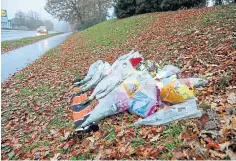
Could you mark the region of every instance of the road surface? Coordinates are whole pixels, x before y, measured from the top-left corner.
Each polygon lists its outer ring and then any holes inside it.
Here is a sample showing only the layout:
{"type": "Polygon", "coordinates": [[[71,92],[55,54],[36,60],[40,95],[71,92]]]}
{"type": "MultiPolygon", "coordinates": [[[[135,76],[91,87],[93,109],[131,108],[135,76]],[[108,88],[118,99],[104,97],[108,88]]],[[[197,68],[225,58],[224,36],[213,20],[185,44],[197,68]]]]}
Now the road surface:
{"type": "MultiPolygon", "coordinates": [[[[37,36],[37,31],[31,31],[15,30],[2,30],[1,33],[1,43],[2,41],[11,40],[15,40],[24,38],[29,37],[33,37],[37,36]]],[[[55,33],[57,32],[51,31],[48,32],[51,33],[55,33]]]]}
{"type": "Polygon", "coordinates": [[[64,41],[71,33],[64,33],[66,34],[62,34],[45,39],[33,44],[11,51],[1,55],[1,62],[2,66],[1,71],[1,82],[3,82],[5,81],[16,72],[24,68],[29,64],[36,60],[37,59],[47,51],[55,47],[64,41]]]}

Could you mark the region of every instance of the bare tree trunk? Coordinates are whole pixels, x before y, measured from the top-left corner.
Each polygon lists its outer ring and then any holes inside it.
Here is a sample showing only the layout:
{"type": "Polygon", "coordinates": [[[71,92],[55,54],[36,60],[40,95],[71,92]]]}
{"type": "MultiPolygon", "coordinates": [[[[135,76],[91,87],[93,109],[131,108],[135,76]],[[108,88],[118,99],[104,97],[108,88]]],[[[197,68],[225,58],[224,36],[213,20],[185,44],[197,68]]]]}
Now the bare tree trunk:
{"type": "Polygon", "coordinates": [[[73,7],[76,12],[77,16],[78,17],[80,22],[82,23],[83,20],[82,19],[81,13],[79,11],[75,3],[76,2],[74,2],[71,0],[70,0],[70,4],[71,3],[73,7]]]}
{"type": "Polygon", "coordinates": [[[98,0],[99,12],[99,18],[100,20],[98,21],[101,21],[102,14],[101,1],[102,0],[98,0]]]}

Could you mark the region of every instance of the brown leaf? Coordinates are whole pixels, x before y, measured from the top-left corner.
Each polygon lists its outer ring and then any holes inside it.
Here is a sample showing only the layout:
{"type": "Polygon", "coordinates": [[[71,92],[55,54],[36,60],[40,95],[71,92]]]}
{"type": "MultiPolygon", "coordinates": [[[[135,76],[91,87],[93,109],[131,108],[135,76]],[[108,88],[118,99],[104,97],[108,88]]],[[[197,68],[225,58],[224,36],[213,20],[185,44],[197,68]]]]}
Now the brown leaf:
{"type": "Polygon", "coordinates": [[[200,122],[204,125],[209,121],[209,117],[208,114],[203,114],[200,119],[200,122]]]}
{"type": "Polygon", "coordinates": [[[206,141],[208,143],[214,142],[213,141],[210,137],[206,137],[205,139],[204,137],[204,141],[206,141]]]}
{"type": "Polygon", "coordinates": [[[135,149],[131,146],[130,145],[127,149],[129,155],[135,154],[136,150],[137,149],[135,149]]]}
{"type": "Polygon", "coordinates": [[[220,145],[218,143],[212,142],[208,144],[207,147],[209,149],[213,148],[214,149],[220,149],[220,145]]]}
{"type": "Polygon", "coordinates": [[[236,160],[236,155],[233,151],[229,150],[227,150],[225,151],[227,156],[229,156],[230,160],[236,160]]]}
{"type": "Polygon", "coordinates": [[[22,152],[22,148],[20,147],[21,148],[14,149],[14,153],[17,154],[23,153],[22,152]]]}
{"type": "Polygon", "coordinates": [[[31,149],[32,154],[33,154],[39,151],[44,151],[50,149],[48,147],[44,146],[43,147],[39,147],[32,150],[31,149]]]}
{"type": "Polygon", "coordinates": [[[109,155],[111,154],[113,150],[111,149],[105,149],[104,152],[109,155]]]}
{"type": "Polygon", "coordinates": [[[179,150],[175,150],[171,152],[174,156],[174,157],[178,159],[182,159],[186,157],[185,156],[183,152],[179,150]]]}
{"type": "Polygon", "coordinates": [[[93,159],[97,160],[101,160],[100,159],[104,152],[103,151],[99,151],[95,158],[93,159]]]}
{"type": "Polygon", "coordinates": [[[230,124],[232,128],[232,129],[236,130],[236,117],[234,116],[232,116],[231,120],[231,124],[230,124]]]}
{"type": "Polygon", "coordinates": [[[221,157],[219,158],[224,159],[226,158],[226,155],[224,154],[210,149],[209,152],[211,154],[217,157],[221,157]]]}
{"type": "Polygon", "coordinates": [[[190,138],[189,133],[185,132],[183,132],[180,136],[180,138],[185,140],[190,138]]]}
{"type": "Polygon", "coordinates": [[[31,143],[33,140],[33,138],[25,138],[24,142],[25,140],[25,143],[31,143]]]}
{"type": "Polygon", "coordinates": [[[11,142],[13,143],[11,144],[18,144],[19,140],[19,138],[15,138],[14,139],[13,138],[11,142]]]}
{"type": "Polygon", "coordinates": [[[57,154],[54,154],[53,158],[49,159],[52,160],[57,160],[58,158],[61,154],[59,153],[55,153],[57,154]]]}

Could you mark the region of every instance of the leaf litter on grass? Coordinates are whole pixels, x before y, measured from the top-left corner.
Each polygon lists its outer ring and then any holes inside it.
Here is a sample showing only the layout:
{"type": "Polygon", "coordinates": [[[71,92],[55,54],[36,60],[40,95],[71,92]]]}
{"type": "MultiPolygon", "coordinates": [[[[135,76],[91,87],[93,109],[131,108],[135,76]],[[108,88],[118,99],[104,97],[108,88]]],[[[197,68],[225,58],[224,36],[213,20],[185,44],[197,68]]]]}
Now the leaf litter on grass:
{"type": "Polygon", "coordinates": [[[79,33],[75,33],[58,47],[51,50],[34,63],[23,69],[3,83],[1,88],[2,94],[2,119],[2,153],[2,160],[9,159],[88,159],[94,158],[101,159],[234,159],[235,146],[235,118],[232,114],[235,109],[235,104],[232,104],[232,98],[228,99],[229,93],[235,93],[235,56],[236,52],[234,47],[235,43],[236,5],[231,5],[210,8],[194,9],[182,11],[147,14],[121,20],[115,20],[104,22],[79,33]],[[199,120],[193,119],[186,121],[178,121],[166,126],[144,126],[138,129],[128,125],[139,118],[135,115],[131,118],[129,114],[125,113],[104,119],[99,125],[101,130],[97,132],[87,134],[80,139],[64,140],[66,134],[74,128],[68,100],[71,96],[71,82],[78,76],[84,76],[92,63],[99,58],[110,63],[117,59],[121,54],[125,53],[131,49],[138,49],[146,59],[152,59],[163,64],[173,64],[181,68],[185,77],[197,76],[209,79],[209,83],[206,87],[198,89],[197,97],[200,104],[205,107],[205,115],[199,120]],[[210,121],[217,126],[213,129],[204,129],[210,121]],[[116,27],[116,33],[110,26],[116,27]],[[88,35],[97,35],[92,38],[88,35]],[[218,119],[212,119],[213,115],[218,119]],[[147,19],[144,17],[152,17],[147,19]]]}

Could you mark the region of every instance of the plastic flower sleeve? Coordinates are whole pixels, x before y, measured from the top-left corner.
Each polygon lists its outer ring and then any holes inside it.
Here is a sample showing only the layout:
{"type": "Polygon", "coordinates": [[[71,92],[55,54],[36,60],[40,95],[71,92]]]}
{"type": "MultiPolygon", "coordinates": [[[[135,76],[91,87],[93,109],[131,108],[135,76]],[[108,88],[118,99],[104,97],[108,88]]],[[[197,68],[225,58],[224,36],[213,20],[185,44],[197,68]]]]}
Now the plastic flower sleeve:
{"type": "Polygon", "coordinates": [[[164,101],[172,103],[178,103],[183,102],[188,99],[194,98],[195,97],[194,94],[193,87],[190,83],[190,86],[188,86],[184,83],[178,80],[175,80],[171,82],[167,85],[165,86],[161,89],[161,100],[164,101]]]}
{"type": "Polygon", "coordinates": [[[134,123],[135,126],[144,125],[159,125],[166,124],[170,122],[182,119],[193,118],[197,117],[201,117],[202,113],[197,107],[196,100],[194,99],[190,99],[185,102],[177,104],[172,106],[168,106],[161,110],[151,115],[144,119],[138,121],[134,123]]]}
{"type": "Polygon", "coordinates": [[[82,89],[82,91],[87,91],[96,87],[96,86],[105,76],[109,75],[110,71],[111,73],[111,68],[109,64],[110,63],[105,62],[103,66],[100,66],[100,67],[90,81],[85,84],[85,85],[81,87],[82,89]]]}
{"type": "Polygon", "coordinates": [[[96,122],[108,116],[110,116],[118,113],[127,110],[129,101],[130,99],[126,92],[122,86],[119,86],[117,87],[105,97],[99,100],[99,103],[91,113],[89,117],[87,119],[81,126],[84,127],[92,123],[92,122],[96,122]]]}
{"type": "Polygon", "coordinates": [[[134,52],[135,51],[131,51],[130,54],[125,55],[121,56],[122,57],[117,59],[119,60],[117,60],[112,64],[112,68],[114,69],[125,61],[130,60],[132,58],[137,58],[142,56],[138,51],[134,52]]]}
{"type": "Polygon", "coordinates": [[[112,64],[112,68],[115,69],[117,66],[118,64],[119,66],[120,62],[126,59],[132,54],[136,51],[133,50],[127,54],[121,56],[112,64]]]}
{"type": "Polygon", "coordinates": [[[172,65],[167,65],[165,66],[159,71],[158,72],[154,78],[154,79],[158,79],[156,78],[161,79],[166,78],[172,75],[176,74],[181,73],[181,70],[179,68],[172,65]]]}
{"type": "Polygon", "coordinates": [[[97,99],[99,99],[103,97],[109,93],[111,91],[117,86],[121,83],[132,74],[137,71],[135,69],[134,67],[133,67],[129,60],[124,60],[124,61],[117,65],[116,69],[113,69],[111,73],[102,80],[99,83],[96,87],[93,92],[89,98],[89,100],[91,100],[96,96],[97,99]]]}
{"type": "MultiPolygon", "coordinates": [[[[153,80],[151,75],[146,71],[147,72],[141,71],[143,72],[138,71],[140,72],[136,72],[132,77],[130,77],[123,82],[122,84],[127,93],[131,99],[130,102],[128,111],[132,113],[138,115],[142,117],[146,117],[151,114],[155,111],[158,104],[157,103],[157,90],[155,81],[153,80]]],[[[160,93],[158,97],[160,98],[160,93]]]]}
{"type": "Polygon", "coordinates": [[[89,69],[87,74],[84,79],[79,82],[74,83],[76,84],[83,84],[87,82],[92,79],[93,75],[94,75],[101,64],[103,64],[102,60],[99,60],[97,61],[91,65],[89,69]]]}
{"type": "Polygon", "coordinates": [[[180,79],[177,79],[180,81],[185,83],[186,84],[191,84],[195,87],[202,86],[208,83],[208,81],[204,79],[200,78],[184,78],[180,79]]]}

